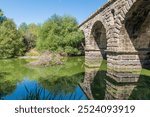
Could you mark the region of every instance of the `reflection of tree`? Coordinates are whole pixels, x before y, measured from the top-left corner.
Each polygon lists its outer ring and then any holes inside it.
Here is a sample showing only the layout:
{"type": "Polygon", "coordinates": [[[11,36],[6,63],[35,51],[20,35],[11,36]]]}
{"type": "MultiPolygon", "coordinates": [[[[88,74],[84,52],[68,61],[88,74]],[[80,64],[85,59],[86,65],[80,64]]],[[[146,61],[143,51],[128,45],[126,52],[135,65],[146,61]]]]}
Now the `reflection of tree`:
{"type": "MultiPolygon", "coordinates": [[[[29,88],[27,86],[26,89],[27,92],[23,98],[20,99],[22,100],[65,100],[66,98],[66,96],[62,94],[58,95],[51,94],[50,92],[47,92],[47,90],[41,87],[37,86],[36,88],[35,86],[35,91],[27,89],[29,88]]],[[[77,96],[79,95],[75,93],[72,93],[68,96],[70,97],[66,99],[71,100],[82,100],[83,98],[82,94],[81,96],[77,96]]]]}
{"type": "Polygon", "coordinates": [[[71,76],[75,74],[77,74],[83,72],[83,68],[82,66],[83,62],[83,58],[81,57],[68,57],[70,58],[65,58],[65,60],[64,65],[59,65],[47,67],[43,67],[45,68],[41,67],[33,68],[34,67],[26,66],[29,68],[26,70],[28,73],[25,72],[24,74],[26,75],[27,73],[29,77],[33,79],[37,79],[37,81],[40,77],[44,77],[45,78],[51,76],[55,76],[51,79],[57,79],[57,77],[66,76],[71,76]],[[27,70],[30,69],[32,70],[27,70]]]}
{"type": "Polygon", "coordinates": [[[6,76],[10,74],[7,72],[0,72],[0,99],[3,99],[3,97],[10,94],[15,90],[17,82],[14,78],[14,80],[10,80],[9,77],[6,76]]]}
{"type": "Polygon", "coordinates": [[[18,79],[23,77],[23,73],[26,71],[23,67],[23,63],[24,63],[26,62],[18,59],[7,59],[9,60],[5,59],[7,60],[1,60],[0,62],[1,66],[0,67],[0,71],[7,72],[11,73],[6,77],[10,76],[9,77],[13,79],[18,79]]]}
{"type": "Polygon", "coordinates": [[[49,91],[55,94],[55,95],[60,94],[66,94],[74,92],[75,89],[78,85],[80,81],[81,83],[82,77],[83,79],[83,74],[81,73],[82,74],[78,74],[71,76],[65,76],[61,77],[55,76],[51,76],[44,78],[40,78],[39,81],[42,86],[49,91]]]}
{"type": "Polygon", "coordinates": [[[21,79],[22,81],[24,77],[27,70],[27,69],[23,67],[23,65],[25,62],[24,60],[14,59],[2,59],[4,60],[0,60],[0,72],[1,70],[0,75],[0,97],[4,97],[12,93],[16,88],[17,83],[21,81],[21,79]]]}
{"type": "Polygon", "coordinates": [[[36,68],[32,68],[32,67],[26,65],[28,61],[20,59],[10,59],[0,60],[0,71],[3,72],[10,72],[13,79],[18,79],[22,80],[24,78],[37,79],[40,77],[45,77],[50,76],[54,74],[57,76],[71,76],[71,75],[83,72],[83,68],[81,67],[83,63],[83,58],[79,57],[70,57],[72,58],[68,58],[64,64],[66,65],[64,65],[56,66],[43,68],[43,67],[36,68]]]}
{"type": "MultiPolygon", "coordinates": [[[[23,95],[18,97],[20,98],[21,96],[21,100],[66,100],[64,99],[73,100],[77,100],[86,99],[84,95],[82,93],[80,94],[76,93],[75,91],[78,86],[76,85],[78,84],[76,80],[75,83],[72,81],[70,81],[72,80],[70,79],[75,80],[71,78],[69,78],[70,80],[66,80],[69,84],[65,82],[66,84],[64,84],[63,82],[59,82],[61,80],[59,80],[58,79],[58,83],[57,83],[53,81],[46,82],[42,80],[42,84],[35,81],[31,81],[26,83],[23,83],[24,87],[23,89],[25,90],[23,94],[20,95],[23,95]],[[67,85],[67,86],[66,88],[65,86],[67,85]],[[64,90],[64,86],[65,87],[65,88],[64,90]],[[32,88],[31,86],[32,84],[32,88]],[[59,84],[59,87],[58,85],[59,84]]],[[[79,80],[81,79],[78,76],[79,80]]],[[[63,77],[62,80],[64,80],[63,77]]]]}
{"type": "Polygon", "coordinates": [[[41,87],[37,84],[31,84],[35,86],[32,86],[35,88],[31,90],[30,88],[25,85],[24,86],[24,87],[26,91],[25,95],[23,96],[22,100],[47,100],[51,98],[50,95],[51,94],[46,94],[45,92],[47,91],[45,89],[41,87]]]}
{"type": "Polygon", "coordinates": [[[107,76],[106,75],[106,71],[98,71],[96,75],[92,84],[91,85],[92,93],[94,97],[94,99],[99,100],[100,100],[104,99],[105,95],[106,85],[105,80],[107,76]]]}
{"type": "MultiPolygon", "coordinates": [[[[10,95],[15,89],[16,88],[16,84],[24,80],[25,79],[35,80],[39,80],[41,83],[45,88],[58,94],[59,92],[62,93],[66,93],[73,92],[74,90],[78,85],[78,84],[82,78],[83,66],[82,68],[83,60],[85,60],[81,57],[70,57],[72,58],[68,58],[65,62],[65,65],[57,66],[42,68],[32,68],[28,66],[26,66],[27,61],[22,59],[8,59],[0,60],[0,98],[3,97],[10,95]],[[76,74],[78,75],[73,75],[76,74]]],[[[71,95],[74,96],[75,94],[71,95]]]]}
{"type": "MultiPolygon", "coordinates": [[[[136,100],[142,100],[140,99],[145,100],[150,100],[150,75],[149,73],[149,76],[143,75],[141,75],[138,82],[136,87],[133,91],[130,97],[129,98],[129,99],[136,100]]],[[[148,72],[150,73],[150,71],[148,72]]]]}

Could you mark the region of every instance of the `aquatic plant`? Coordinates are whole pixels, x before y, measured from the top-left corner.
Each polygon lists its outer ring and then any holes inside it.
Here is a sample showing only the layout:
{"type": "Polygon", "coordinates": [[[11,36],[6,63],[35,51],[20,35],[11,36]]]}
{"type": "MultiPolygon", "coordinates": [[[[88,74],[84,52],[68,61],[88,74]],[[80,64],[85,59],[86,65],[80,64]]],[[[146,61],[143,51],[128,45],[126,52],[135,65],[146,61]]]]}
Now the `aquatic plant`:
{"type": "Polygon", "coordinates": [[[57,95],[54,93],[49,92],[45,89],[41,87],[40,87],[37,85],[36,84],[34,90],[30,90],[25,84],[24,87],[26,91],[25,97],[24,95],[23,98],[20,100],[67,100],[65,99],[70,100],[79,100],[83,99],[83,95],[78,96],[78,94],[74,93],[75,92],[69,94],[68,96],[67,94],[67,96],[63,94],[59,94],[57,95]]]}

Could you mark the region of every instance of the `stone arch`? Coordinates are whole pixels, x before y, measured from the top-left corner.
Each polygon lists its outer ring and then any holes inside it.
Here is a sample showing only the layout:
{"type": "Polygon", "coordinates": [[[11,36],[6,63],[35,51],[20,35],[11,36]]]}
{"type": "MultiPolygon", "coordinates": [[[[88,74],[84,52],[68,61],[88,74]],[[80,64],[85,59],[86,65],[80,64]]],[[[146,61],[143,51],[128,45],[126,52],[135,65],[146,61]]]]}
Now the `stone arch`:
{"type": "Polygon", "coordinates": [[[85,31],[87,35],[86,42],[87,40],[86,44],[85,55],[85,64],[90,67],[99,67],[100,65],[101,60],[105,58],[106,58],[106,54],[105,51],[107,47],[106,32],[106,30],[104,26],[101,21],[97,20],[96,22],[90,24],[90,25],[86,31],[85,31]]]}
{"type": "MultiPolygon", "coordinates": [[[[150,1],[148,0],[137,0],[132,6],[129,10],[125,15],[125,17],[123,21],[122,20],[122,25],[120,31],[119,43],[120,47],[120,51],[133,54],[138,56],[135,56],[135,59],[137,62],[139,58],[140,63],[142,66],[150,69],[150,1]]],[[[132,60],[134,58],[133,56],[132,60]]],[[[129,58],[130,60],[130,57],[129,58]]]]}
{"type": "Polygon", "coordinates": [[[105,51],[107,48],[107,43],[106,34],[106,30],[104,26],[101,21],[97,20],[99,21],[97,21],[94,23],[93,23],[90,34],[90,38],[91,44],[94,50],[96,50],[100,52],[100,58],[102,58],[106,59],[106,55],[105,51]]]}
{"type": "Polygon", "coordinates": [[[91,24],[87,26],[89,27],[84,30],[84,31],[86,34],[86,41],[85,56],[85,64],[90,67],[99,67],[99,65],[102,59],[106,58],[106,54],[105,51],[107,47],[107,41],[104,45],[104,42],[102,41],[106,40],[106,30],[104,26],[101,21],[97,20],[94,17],[94,20],[92,20],[87,24],[91,24]]]}

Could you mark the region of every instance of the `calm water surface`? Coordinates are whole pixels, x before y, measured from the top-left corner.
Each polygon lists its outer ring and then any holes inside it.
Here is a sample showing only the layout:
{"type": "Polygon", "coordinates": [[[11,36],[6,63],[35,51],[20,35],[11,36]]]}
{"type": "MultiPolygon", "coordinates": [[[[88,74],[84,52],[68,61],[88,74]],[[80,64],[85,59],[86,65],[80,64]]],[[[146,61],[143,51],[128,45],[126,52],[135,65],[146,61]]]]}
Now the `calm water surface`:
{"type": "Polygon", "coordinates": [[[150,99],[150,71],[145,69],[142,70],[138,80],[138,82],[119,83],[115,82],[112,78],[106,76],[107,71],[106,64],[105,60],[101,62],[100,68],[88,68],[84,66],[84,57],[72,57],[65,59],[64,65],[53,66],[49,67],[42,67],[38,68],[27,66],[28,61],[30,60],[16,59],[0,60],[0,99],[3,100],[80,100],[95,99],[99,100],[108,99],[150,99]]]}

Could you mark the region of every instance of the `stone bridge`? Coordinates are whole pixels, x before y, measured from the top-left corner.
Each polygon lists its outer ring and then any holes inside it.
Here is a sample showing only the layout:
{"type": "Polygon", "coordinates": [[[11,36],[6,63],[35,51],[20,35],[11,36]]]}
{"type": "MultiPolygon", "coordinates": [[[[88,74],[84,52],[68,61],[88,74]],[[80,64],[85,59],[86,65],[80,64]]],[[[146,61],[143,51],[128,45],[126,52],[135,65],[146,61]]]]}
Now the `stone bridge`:
{"type": "Polygon", "coordinates": [[[103,59],[107,59],[107,70],[108,68],[107,74],[112,77],[113,75],[117,81],[117,77],[122,77],[122,81],[124,81],[124,77],[123,77],[122,73],[126,73],[131,78],[131,82],[133,78],[136,78],[129,74],[131,73],[135,73],[135,74],[139,73],[142,67],[148,68],[149,70],[150,66],[150,0],[109,0],[109,2],[107,3],[99,9],[80,25],[79,28],[83,31],[85,38],[85,64],[90,67],[97,67],[101,61],[103,59]]]}

